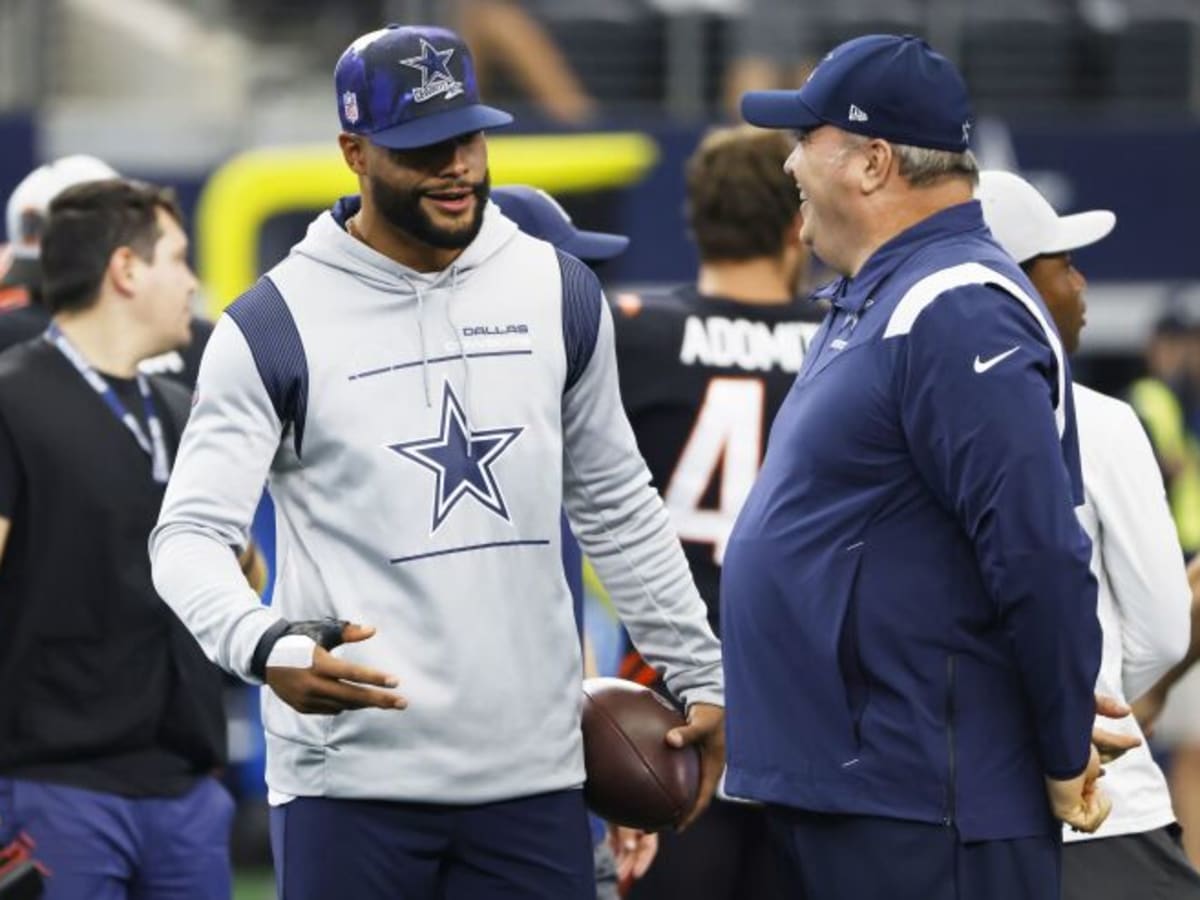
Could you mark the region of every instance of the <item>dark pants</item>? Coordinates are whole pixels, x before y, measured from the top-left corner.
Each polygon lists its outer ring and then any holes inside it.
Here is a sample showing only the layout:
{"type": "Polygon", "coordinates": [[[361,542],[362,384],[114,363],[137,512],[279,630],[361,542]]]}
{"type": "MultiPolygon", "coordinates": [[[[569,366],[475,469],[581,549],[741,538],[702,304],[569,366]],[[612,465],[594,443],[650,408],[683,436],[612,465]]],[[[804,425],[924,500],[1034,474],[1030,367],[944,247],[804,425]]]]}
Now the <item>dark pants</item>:
{"type": "Polygon", "coordinates": [[[633,900],[790,900],[784,890],[781,866],[768,835],[767,810],[761,807],[715,800],[704,815],[682,834],[666,832],[660,835],[660,850],[646,876],[635,883],[629,895],[633,900]]]}
{"type": "Polygon", "coordinates": [[[280,900],[566,900],[595,900],[592,841],[581,790],[572,790],[489,804],[459,806],[301,797],[271,810],[271,838],[280,900]]]}
{"type": "Polygon", "coordinates": [[[1178,827],[1173,826],[1147,832],[1065,844],[1063,858],[1063,900],[1200,900],[1200,877],[1190,864],[1178,841],[1178,827]]]}
{"type": "Polygon", "coordinates": [[[222,785],[210,778],[201,779],[189,793],[177,798],[127,798],[70,787],[20,779],[0,778],[0,846],[9,835],[24,830],[36,843],[35,857],[50,870],[43,900],[228,900],[232,892],[228,844],[234,804],[222,785]]]}
{"type": "Polygon", "coordinates": [[[785,853],[793,876],[788,900],[1010,900],[1059,900],[1061,887],[1061,836],[969,843],[961,842],[954,827],[870,817],[822,814],[772,808],[772,833],[785,853]]]}

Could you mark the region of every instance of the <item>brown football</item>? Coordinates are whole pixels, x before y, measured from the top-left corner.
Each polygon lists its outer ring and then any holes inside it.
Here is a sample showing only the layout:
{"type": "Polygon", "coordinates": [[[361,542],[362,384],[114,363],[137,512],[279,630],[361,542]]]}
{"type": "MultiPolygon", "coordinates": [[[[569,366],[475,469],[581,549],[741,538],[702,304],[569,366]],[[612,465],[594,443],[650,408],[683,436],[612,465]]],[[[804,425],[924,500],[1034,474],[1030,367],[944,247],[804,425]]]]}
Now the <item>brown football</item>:
{"type": "Polygon", "coordinates": [[[699,784],[699,754],[694,745],[675,750],[664,741],[668,730],[686,724],[684,716],[652,690],[636,683],[616,678],[593,678],[583,681],[582,725],[586,770],[585,798],[591,809],[609,822],[654,832],[677,825],[696,800],[699,784]]]}

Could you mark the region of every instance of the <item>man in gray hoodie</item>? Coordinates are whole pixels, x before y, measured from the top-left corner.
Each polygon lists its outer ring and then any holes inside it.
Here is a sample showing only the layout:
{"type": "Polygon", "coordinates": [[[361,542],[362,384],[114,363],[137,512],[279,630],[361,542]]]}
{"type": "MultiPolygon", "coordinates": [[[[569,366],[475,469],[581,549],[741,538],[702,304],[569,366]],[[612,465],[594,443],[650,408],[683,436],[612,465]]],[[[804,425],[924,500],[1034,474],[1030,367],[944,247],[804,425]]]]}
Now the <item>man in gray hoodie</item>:
{"type": "Polygon", "coordinates": [[[489,203],[485,130],[509,123],[508,114],[480,104],[468,51],[456,34],[439,29],[390,26],[357,39],[341,58],[335,75],[343,154],[363,190],[317,218],[293,253],[233,304],[215,329],[202,363],[195,404],[151,544],[156,586],[214,661],[245,680],[262,682],[278,890],[290,900],[335,896],[485,900],[501,896],[573,900],[594,897],[579,723],[580,657],[569,594],[559,559],[562,508],[641,650],[687,707],[689,724],[667,735],[672,745],[698,744],[703,754],[701,795],[687,822],[707,805],[723,762],[723,693],[719,650],[677,540],[621,408],[610,317],[596,277],[578,260],[526,235],[489,203]],[[240,546],[265,479],[276,502],[278,539],[275,608],[263,608],[246,588],[227,547],[240,546]]]}

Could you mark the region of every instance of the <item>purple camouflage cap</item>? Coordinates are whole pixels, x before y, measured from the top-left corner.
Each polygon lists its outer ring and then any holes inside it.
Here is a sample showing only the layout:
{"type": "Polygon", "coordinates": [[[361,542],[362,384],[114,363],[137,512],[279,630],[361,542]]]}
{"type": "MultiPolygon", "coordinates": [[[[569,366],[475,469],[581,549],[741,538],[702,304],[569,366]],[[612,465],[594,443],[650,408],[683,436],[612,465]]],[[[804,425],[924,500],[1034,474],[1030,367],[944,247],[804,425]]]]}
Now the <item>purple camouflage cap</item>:
{"type": "Polygon", "coordinates": [[[481,103],[473,63],[467,46],[455,32],[443,28],[391,25],[357,38],[339,59],[335,71],[335,87],[342,130],[365,136],[378,145],[395,149],[410,149],[434,144],[465,134],[511,124],[512,115],[481,103]]]}

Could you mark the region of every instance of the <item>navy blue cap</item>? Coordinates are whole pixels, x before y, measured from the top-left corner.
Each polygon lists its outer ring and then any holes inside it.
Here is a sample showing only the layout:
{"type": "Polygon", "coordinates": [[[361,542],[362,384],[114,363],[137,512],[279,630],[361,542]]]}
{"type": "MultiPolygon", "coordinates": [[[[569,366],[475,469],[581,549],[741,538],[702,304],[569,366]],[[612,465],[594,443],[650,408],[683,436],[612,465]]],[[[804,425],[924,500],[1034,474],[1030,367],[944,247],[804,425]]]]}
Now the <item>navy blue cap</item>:
{"type": "Polygon", "coordinates": [[[956,152],[968,150],[972,115],[966,83],[954,65],[916,36],[870,35],[853,39],[836,47],[818,64],[800,90],[748,92],[742,96],[742,116],[751,124],[771,128],[807,130],[828,124],[850,132],[912,146],[956,152]]]}
{"type": "Polygon", "coordinates": [[[630,242],[628,237],[616,234],[581,230],[575,227],[570,217],[557,201],[544,191],[524,185],[511,185],[493,188],[491,198],[506,216],[515,222],[523,232],[546,241],[586,263],[607,261],[621,254],[630,242]]]}
{"type": "Polygon", "coordinates": [[[375,144],[394,149],[411,149],[435,144],[461,135],[511,124],[512,115],[481,103],[472,58],[463,40],[451,30],[432,27],[390,25],[359,37],[342,55],[335,68],[335,86],[342,130],[366,136],[375,144]]]}

